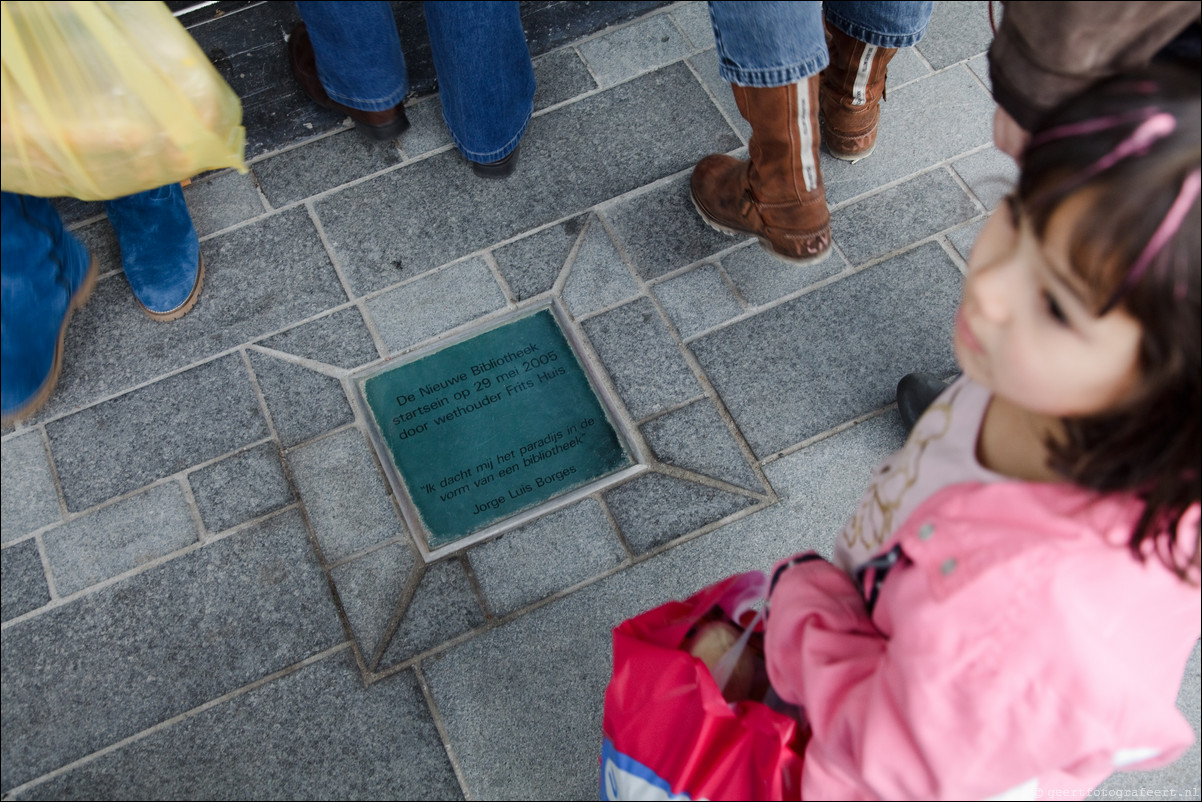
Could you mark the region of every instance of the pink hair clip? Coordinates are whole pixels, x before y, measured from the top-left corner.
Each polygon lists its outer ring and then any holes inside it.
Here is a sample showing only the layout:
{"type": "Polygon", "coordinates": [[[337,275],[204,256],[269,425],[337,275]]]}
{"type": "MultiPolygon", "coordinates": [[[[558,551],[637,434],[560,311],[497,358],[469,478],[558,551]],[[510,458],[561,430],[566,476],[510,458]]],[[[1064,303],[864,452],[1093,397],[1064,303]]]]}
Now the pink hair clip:
{"type": "Polygon", "coordinates": [[[1176,119],[1170,114],[1150,107],[1122,115],[1114,115],[1057,127],[1043,132],[1031,140],[1026,151],[1052,140],[1094,133],[1138,120],[1143,121],[1111,151],[1073,177],[1038,194],[1027,202],[1032,208],[1052,197],[1062,197],[1073,191],[1091,178],[1125,159],[1146,154],[1157,141],[1171,134],[1176,129],[1176,119]]]}
{"type": "Polygon", "coordinates": [[[1064,124],[1041,132],[1033,137],[1030,141],[1029,147],[1036,147],[1053,140],[1089,134],[1113,128],[1130,123],[1145,120],[1157,113],[1158,109],[1154,107],[1145,107],[1120,114],[1109,115],[1073,123],[1064,124]]]}
{"type": "Polygon", "coordinates": [[[1195,168],[1185,179],[1176,198],[1163,219],[1129,270],[1125,279],[1099,314],[1105,314],[1128,292],[1140,281],[1157,255],[1179,229],[1202,189],[1202,170],[1195,168]]]}

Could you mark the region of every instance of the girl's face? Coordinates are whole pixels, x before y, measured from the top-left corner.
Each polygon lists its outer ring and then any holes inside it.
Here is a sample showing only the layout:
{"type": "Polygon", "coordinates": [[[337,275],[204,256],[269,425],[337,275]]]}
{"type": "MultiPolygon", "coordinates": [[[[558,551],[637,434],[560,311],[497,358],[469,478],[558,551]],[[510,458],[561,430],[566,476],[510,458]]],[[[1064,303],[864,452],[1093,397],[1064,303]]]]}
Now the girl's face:
{"type": "Polygon", "coordinates": [[[1110,409],[1126,398],[1137,385],[1141,325],[1121,307],[1096,318],[1089,286],[1073,271],[1069,259],[1071,236],[1081,215],[1089,213],[1089,194],[1079,192],[1064,200],[1052,215],[1043,238],[1038,238],[1027,220],[1012,204],[1004,204],[992,214],[971,251],[961,307],[956,318],[953,344],[957,358],[966,375],[1013,404],[1036,415],[1060,419],[1093,415],[1110,409]]]}

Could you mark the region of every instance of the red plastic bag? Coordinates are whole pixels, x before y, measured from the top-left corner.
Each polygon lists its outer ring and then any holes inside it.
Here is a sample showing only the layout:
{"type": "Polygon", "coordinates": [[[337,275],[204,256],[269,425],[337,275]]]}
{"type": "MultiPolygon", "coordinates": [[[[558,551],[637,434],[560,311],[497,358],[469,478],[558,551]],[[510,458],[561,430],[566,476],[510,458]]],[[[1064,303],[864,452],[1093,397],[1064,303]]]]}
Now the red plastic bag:
{"type": "MultiPolygon", "coordinates": [[[[614,672],[605,694],[601,786],[601,799],[680,799],[799,800],[802,756],[793,748],[800,724],[795,719],[754,700],[728,703],[704,662],[681,648],[691,629],[718,605],[732,621],[747,623],[750,606],[765,597],[767,578],[761,571],[733,576],[700,591],[685,601],[673,601],[623,622],[613,630],[614,672]]],[[[758,618],[752,628],[763,631],[758,618]]]]}

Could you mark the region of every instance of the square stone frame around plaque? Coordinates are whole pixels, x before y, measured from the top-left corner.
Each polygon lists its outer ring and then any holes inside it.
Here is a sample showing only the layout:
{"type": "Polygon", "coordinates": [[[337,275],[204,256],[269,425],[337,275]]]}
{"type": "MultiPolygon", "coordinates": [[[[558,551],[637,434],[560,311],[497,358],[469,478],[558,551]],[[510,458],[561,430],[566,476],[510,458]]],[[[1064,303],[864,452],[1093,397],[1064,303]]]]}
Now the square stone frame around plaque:
{"type": "Polygon", "coordinates": [[[476,325],[450,338],[432,343],[405,355],[351,374],[348,378],[352,398],[365,423],[369,439],[396,499],[403,518],[425,563],[436,562],[524,525],[548,513],[568,506],[588,496],[626,481],[649,470],[650,451],[622,406],[599,378],[596,366],[582,356],[582,336],[555,299],[513,311],[476,325]],[[436,548],[429,547],[429,534],[390,453],[386,440],[363,393],[364,383],[372,377],[416,361],[522,318],[550,309],[551,313],[616,434],[633,460],[633,464],[503,519],[483,529],[436,548]]]}

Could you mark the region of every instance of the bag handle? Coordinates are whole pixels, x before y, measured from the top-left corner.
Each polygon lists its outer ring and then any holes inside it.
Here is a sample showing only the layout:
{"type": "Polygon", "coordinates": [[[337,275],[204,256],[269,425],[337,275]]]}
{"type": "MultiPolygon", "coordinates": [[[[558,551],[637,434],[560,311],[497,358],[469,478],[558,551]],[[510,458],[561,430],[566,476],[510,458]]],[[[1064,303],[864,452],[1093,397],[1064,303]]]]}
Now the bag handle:
{"type": "Polygon", "coordinates": [[[724,691],[734,671],[739,659],[746,648],[749,640],[756,627],[765,615],[766,609],[766,598],[765,605],[758,610],[753,618],[744,628],[739,638],[722,656],[715,665],[711,673],[719,689],[724,691]]]}

